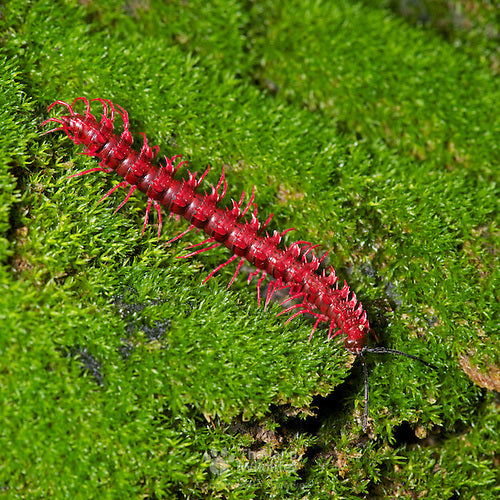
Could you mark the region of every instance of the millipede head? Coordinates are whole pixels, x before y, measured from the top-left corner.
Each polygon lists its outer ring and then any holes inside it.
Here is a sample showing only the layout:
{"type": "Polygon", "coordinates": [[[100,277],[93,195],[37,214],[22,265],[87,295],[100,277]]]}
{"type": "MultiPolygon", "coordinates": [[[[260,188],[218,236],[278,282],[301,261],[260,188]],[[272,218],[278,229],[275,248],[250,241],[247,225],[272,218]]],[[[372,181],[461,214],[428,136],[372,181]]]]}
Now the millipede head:
{"type": "Polygon", "coordinates": [[[355,338],[351,338],[347,337],[344,344],[346,348],[350,351],[355,354],[359,354],[366,348],[367,340],[366,335],[365,337],[355,338]]]}

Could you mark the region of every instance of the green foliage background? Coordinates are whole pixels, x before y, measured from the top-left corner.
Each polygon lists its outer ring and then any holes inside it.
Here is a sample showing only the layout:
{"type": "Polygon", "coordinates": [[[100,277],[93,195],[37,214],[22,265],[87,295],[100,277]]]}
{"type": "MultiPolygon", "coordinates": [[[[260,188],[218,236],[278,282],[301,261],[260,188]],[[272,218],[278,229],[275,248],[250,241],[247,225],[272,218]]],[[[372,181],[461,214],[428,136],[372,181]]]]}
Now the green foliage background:
{"type": "Polygon", "coordinates": [[[499,366],[498,311],[499,19],[492,3],[424,2],[404,20],[406,2],[236,1],[16,1],[1,6],[0,93],[0,495],[10,498],[498,498],[498,410],[499,366]],[[115,215],[120,195],[96,203],[118,178],[96,174],[68,180],[68,175],[97,165],[61,134],[40,135],[39,123],[47,117],[46,107],[57,98],[70,102],[80,96],[109,98],[129,111],[132,132],[142,132],[167,155],[183,154],[193,172],[212,166],[208,182],[216,182],[224,163],[232,198],[255,187],[262,219],[275,212],[271,229],[297,228],[287,237],[320,243],[333,265],[362,299],[381,344],[415,354],[438,366],[437,372],[403,358],[370,357],[370,430],[362,433],[363,377],[359,365],[338,342],[327,342],[321,330],[308,342],[311,324],[299,319],[285,325],[278,304],[257,309],[255,289],[241,276],[229,291],[224,290],[234,270],[226,268],[204,286],[201,280],[228,256],[222,250],[179,261],[187,244],[201,242],[204,236],[192,234],[173,245],[165,242],[187,225],[166,217],[161,239],[157,242],[155,221],[140,238],[145,199],[136,195],[115,215]]]}

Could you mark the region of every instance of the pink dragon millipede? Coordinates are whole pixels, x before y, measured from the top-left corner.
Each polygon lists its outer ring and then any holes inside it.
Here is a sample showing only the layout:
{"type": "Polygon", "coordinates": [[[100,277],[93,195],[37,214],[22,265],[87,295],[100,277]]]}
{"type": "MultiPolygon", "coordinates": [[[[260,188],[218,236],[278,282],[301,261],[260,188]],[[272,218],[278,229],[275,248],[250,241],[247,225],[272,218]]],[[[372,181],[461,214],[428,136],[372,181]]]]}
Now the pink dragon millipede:
{"type": "Polygon", "coordinates": [[[129,130],[128,114],[123,108],[104,98],[92,99],[103,104],[103,113],[99,122],[90,112],[90,103],[85,97],[77,97],[72,105],[58,100],[49,106],[48,111],[58,104],[67,108],[69,115],[46,119],[41,126],[54,121],[61,126],[45,132],[64,131],[75,144],[83,144],[86,148],[83,153],[101,159],[99,166],[77,173],[70,177],[79,176],[98,171],[109,173],[113,171],[125,179],[101,198],[100,202],[120,187],[130,186],[130,190],[116,211],[125,204],[137,188],[147,195],[148,201],[142,233],[144,233],[152,204],[157,211],[159,220],[158,237],[161,231],[161,205],[170,213],[185,218],[190,224],[188,228],[169,242],[175,241],[194,229],[203,230],[209,237],[194,246],[209,245],[183,256],[186,258],[222,245],[229,249],[232,256],[208,275],[204,282],[229,263],[237,261],[236,270],[228,286],[232,284],[245,260],[258,269],[249,275],[248,281],[260,274],[257,287],[259,305],[261,284],[267,275],[272,277],[265,300],[266,306],[274,293],[280,289],[288,289],[289,297],[284,301],[289,303],[281,313],[293,313],[287,321],[308,312],[315,320],[311,336],[321,322],[329,323],[328,339],[345,334],[345,348],[360,356],[363,365],[365,384],[365,405],[363,428],[367,429],[368,407],[368,381],[366,365],[363,358],[364,353],[388,353],[406,356],[420,361],[433,368],[430,364],[410,354],[382,347],[367,348],[367,338],[370,328],[366,312],[346,283],[340,286],[333,267],[327,272],[318,270],[326,255],[319,258],[312,252],[317,246],[305,241],[297,241],[287,247],[279,248],[283,237],[290,229],[270,235],[264,231],[271,219],[272,215],[262,224],[257,217],[257,207],[254,203],[254,189],[248,203],[243,207],[244,191],[238,203],[232,200],[232,208],[222,208],[218,206],[225,194],[227,186],[223,168],[220,180],[208,193],[202,194],[195,191],[208,173],[209,168],[198,178],[189,171],[187,179],[176,179],[176,173],[185,162],[178,161],[180,156],[165,159],[165,165],[152,164],[159,151],[159,147],[150,148],[144,133],[142,147],[139,153],[132,149],[133,138],[129,130]],[[114,120],[117,113],[122,117],[123,131],[119,137],[114,132],[114,120]],[[74,105],[81,100],[86,108],[84,114],[74,112],[74,105]],[[250,220],[244,219],[248,212],[250,220]]]}

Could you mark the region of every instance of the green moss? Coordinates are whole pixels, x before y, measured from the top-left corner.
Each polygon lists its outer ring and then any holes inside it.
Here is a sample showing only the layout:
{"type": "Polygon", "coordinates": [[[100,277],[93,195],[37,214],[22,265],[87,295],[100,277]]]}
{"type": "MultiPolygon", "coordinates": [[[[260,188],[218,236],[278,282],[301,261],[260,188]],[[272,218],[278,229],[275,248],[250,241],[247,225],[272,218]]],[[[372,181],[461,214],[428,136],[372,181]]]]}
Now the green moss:
{"type": "Polygon", "coordinates": [[[491,389],[498,386],[498,194],[498,85],[490,41],[465,35],[463,47],[404,22],[370,2],[293,2],[284,9],[279,2],[219,2],[9,2],[1,14],[0,133],[0,360],[0,491],[13,498],[331,498],[387,497],[496,498],[495,455],[498,445],[498,412],[491,389]],[[255,289],[241,276],[228,291],[224,290],[235,269],[225,268],[204,286],[200,282],[229,255],[222,250],[180,260],[186,246],[204,238],[192,233],[173,245],[164,243],[187,226],[164,216],[162,237],[157,242],[157,220],[140,236],[145,206],[144,196],[135,196],[116,214],[120,194],[96,203],[118,180],[103,173],[68,179],[68,175],[97,165],[61,134],[41,137],[37,125],[46,118],[46,105],[57,99],[71,101],[80,95],[109,98],[129,111],[132,132],[142,132],[167,155],[184,154],[192,171],[213,167],[205,183],[216,182],[225,164],[230,198],[255,189],[262,219],[276,213],[269,230],[296,227],[286,238],[319,242],[342,279],[346,278],[365,306],[381,344],[415,354],[439,367],[437,372],[403,358],[370,356],[370,432],[362,433],[363,372],[339,342],[327,342],[321,330],[308,342],[311,324],[297,319],[285,326],[278,304],[257,308],[255,289]]]}

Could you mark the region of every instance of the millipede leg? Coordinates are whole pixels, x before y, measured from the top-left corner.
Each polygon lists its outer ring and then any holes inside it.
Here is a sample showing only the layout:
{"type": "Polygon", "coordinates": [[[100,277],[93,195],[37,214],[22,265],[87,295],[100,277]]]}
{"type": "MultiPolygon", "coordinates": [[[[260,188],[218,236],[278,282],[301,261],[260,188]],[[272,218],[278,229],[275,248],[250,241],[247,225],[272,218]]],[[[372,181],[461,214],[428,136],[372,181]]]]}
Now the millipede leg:
{"type": "Polygon", "coordinates": [[[123,181],[121,182],[115,186],[104,195],[98,202],[99,203],[108,197],[114,192],[121,187],[125,187],[129,184],[128,183],[127,181],[123,181]]]}
{"type": "Polygon", "coordinates": [[[129,199],[137,187],[138,186],[134,185],[130,188],[129,192],[119,206],[115,209],[114,213],[116,213],[122,206],[126,204],[129,199]]]}
{"type": "Polygon", "coordinates": [[[193,229],[197,226],[191,225],[187,228],[187,229],[178,235],[171,239],[166,242],[166,244],[169,244],[174,242],[181,238],[187,234],[193,229]]]}
{"type": "Polygon", "coordinates": [[[71,115],[72,116],[76,115],[75,114],[73,109],[72,106],[67,103],[63,101],[58,100],[54,102],[49,106],[47,111],[50,112],[52,108],[56,105],[62,105],[66,107],[69,111],[71,115]]]}
{"type": "Polygon", "coordinates": [[[243,257],[241,257],[237,267],[233,276],[226,288],[228,290],[234,281],[243,264],[245,260],[245,258],[243,257]]]}
{"type": "MultiPolygon", "coordinates": [[[[238,256],[234,255],[231,257],[226,261],[217,267],[204,279],[202,283],[204,284],[212,277],[221,269],[236,259],[237,257],[238,256]]],[[[231,280],[230,284],[231,284],[233,280],[231,280]]]]}

